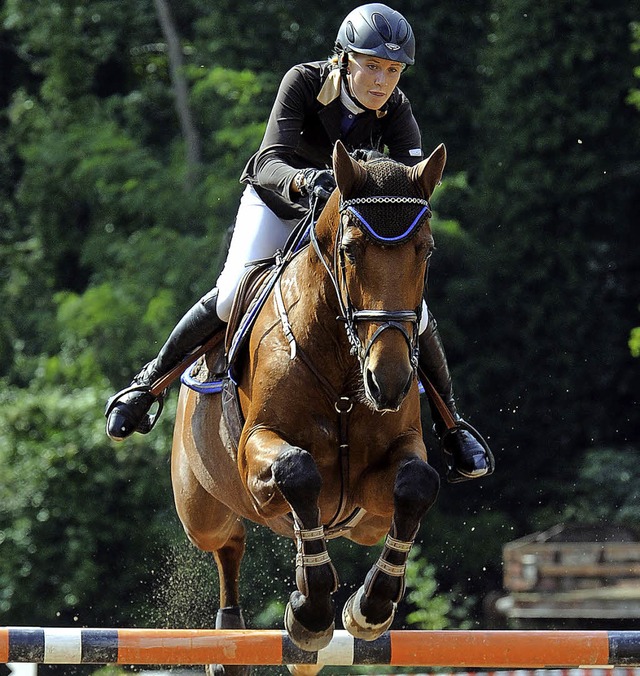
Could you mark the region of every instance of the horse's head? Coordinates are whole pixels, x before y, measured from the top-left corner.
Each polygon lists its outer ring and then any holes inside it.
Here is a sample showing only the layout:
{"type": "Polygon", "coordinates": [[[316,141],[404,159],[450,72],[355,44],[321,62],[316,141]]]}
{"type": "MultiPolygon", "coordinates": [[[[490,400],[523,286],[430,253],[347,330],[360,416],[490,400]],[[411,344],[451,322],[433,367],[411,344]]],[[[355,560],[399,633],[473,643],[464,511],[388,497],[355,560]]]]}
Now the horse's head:
{"type": "Polygon", "coordinates": [[[351,347],[359,359],[367,401],[376,411],[397,410],[412,386],[417,366],[417,344],[426,271],[434,243],[429,224],[430,211],[428,201],[441,178],[446,158],[445,148],[441,144],[428,159],[411,168],[383,157],[362,164],[351,158],[339,141],[334,149],[333,164],[339,195],[339,217],[335,227],[333,261],[334,279],[351,347]]]}

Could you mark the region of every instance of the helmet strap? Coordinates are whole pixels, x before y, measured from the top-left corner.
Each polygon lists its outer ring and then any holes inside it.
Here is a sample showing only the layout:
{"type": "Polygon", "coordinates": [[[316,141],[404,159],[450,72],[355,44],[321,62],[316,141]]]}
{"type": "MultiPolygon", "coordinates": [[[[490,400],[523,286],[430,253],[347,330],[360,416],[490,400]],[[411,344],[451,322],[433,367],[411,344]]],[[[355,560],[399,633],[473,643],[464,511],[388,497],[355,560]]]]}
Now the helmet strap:
{"type": "Polygon", "coordinates": [[[348,73],[349,67],[349,56],[347,51],[343,50],[340,56],[340,73],[343,79],[346,81],[346,77],[348,73]]]}
{"type": "Polygon", "coordinates": [[[340,56],[340,72],[341,80],[344,86],[344,90],[348,97],[356,107],[362,110],[368,110],[357,98],[352,91],[348,80],[349,68],[349,58],[348,53],[345,49],[340,56]]]}

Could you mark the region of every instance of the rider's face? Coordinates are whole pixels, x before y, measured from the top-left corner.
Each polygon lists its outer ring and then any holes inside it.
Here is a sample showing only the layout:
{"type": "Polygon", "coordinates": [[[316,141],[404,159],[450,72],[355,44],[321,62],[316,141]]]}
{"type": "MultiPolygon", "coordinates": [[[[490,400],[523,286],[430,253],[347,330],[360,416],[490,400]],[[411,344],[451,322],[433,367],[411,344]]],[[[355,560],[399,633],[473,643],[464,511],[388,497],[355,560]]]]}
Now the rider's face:
{"type": "Polygon", "coordinates": [[[378,110],[384,105],[397,85],[404,67],[402,63],[360,54],[351,54],[349,61],[349,72],[348,79],[352,94],[367,109],[378,110]]]}

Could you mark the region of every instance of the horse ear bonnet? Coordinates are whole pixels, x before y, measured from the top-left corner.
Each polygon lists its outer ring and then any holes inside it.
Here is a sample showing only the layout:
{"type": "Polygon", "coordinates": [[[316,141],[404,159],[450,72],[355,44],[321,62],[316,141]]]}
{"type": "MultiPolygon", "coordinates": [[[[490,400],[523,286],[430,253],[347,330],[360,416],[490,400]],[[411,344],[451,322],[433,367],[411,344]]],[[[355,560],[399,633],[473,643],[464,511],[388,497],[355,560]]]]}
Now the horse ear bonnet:
{"type": "Polygon", "coordinates": [[[430,217],[431,213],[428,202],[424,200],[417,188],[410,179],[405,166],[387,158],[381,158],[366,162],[367,180],[357,196],[344,202],[342,208],[351,214],[362,231],[378,243],[389,246],[402,243],[414,235],[430,217]],[[393,208],[388,208],[391,203],[393,208]]]}

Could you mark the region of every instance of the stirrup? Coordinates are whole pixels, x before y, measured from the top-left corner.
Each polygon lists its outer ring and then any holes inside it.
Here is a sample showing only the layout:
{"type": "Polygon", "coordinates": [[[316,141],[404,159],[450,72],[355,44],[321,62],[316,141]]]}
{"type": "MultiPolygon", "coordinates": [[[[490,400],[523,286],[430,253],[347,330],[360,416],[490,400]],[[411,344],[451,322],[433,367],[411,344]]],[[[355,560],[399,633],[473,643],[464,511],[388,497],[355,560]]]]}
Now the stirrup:
{"type": "MultiPolygon", "coordinates": [[[[141,434],[147,434],[153,429],[164,407],[164,400],[167,393],[167,388],[158,395],[154,397],[155,400],[151,406],[157,404],[157,408],[154,413],[146,412],[143,417],[134,430],[141,434]]],[[[148,393],[151,397],[151,386],[147,385],[135,384],[129,386],[118,392],[108,399],[106,406],[104,416],[108,419],[113,410],[120,401],[121,397],[130,393],[137,392],[148,393]]]]}
{"type": "Polygon", "coordinates": [[[482,478],[493,474],[495,467],[495,459],[491,450],[488,444],[477,429],[462,419],[457,419],[454,427],[449,428],[444,431],[441,436],[437,432],[434,424],[434,432],[439,439],[440,445],[447,468],[447,474],[446,476],[448,483],[459,483],[470,480],[482,478]],[[447,437],[461,430],[468,431],[480,445],[483,449],[487,466],[487,471],[483,474],[479,476],[469,476],[460,471],[455,465],[453,455],[445,449],[444,443],[447,437]]]}

